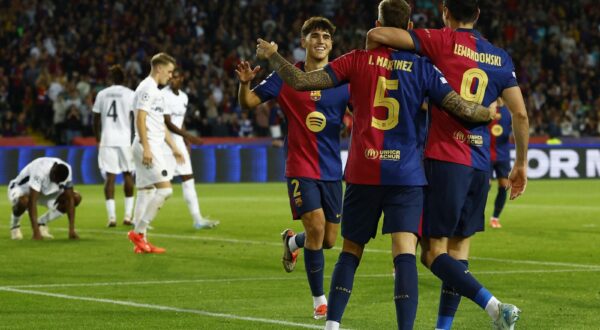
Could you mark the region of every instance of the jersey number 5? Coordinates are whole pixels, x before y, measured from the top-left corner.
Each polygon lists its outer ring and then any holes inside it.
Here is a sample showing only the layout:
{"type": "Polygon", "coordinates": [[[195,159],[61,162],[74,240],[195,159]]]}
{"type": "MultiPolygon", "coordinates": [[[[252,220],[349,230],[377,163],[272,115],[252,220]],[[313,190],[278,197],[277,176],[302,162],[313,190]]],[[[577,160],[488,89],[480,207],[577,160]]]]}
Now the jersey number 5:
{"type": "Polygon", "coordinates": [[[397,126],[399,119],[400,104],[397,100],[391,97],[385,97],[385,90],[398,90],[398,80],[389,80],[384,77],[378,77],[377,86],[375,94],[375,98],[372,105],[375,107],[381,106],[387,108],[388,112],[388,117],[384,120],[373,117],[372,118],[371,126],[380,130],[390,130],[397,126]]]}
{"type": "Polygon", "coordinates": [[[487,74],[482,70],[477,68],[472,68],[464,72],[462,81],[461,86],[460,94],[465,100],[474,102],[482,104],[485,94],[486,89],[489,81],[487,74]],[[475,78],[477,83],[474,90],[475,78]]]}

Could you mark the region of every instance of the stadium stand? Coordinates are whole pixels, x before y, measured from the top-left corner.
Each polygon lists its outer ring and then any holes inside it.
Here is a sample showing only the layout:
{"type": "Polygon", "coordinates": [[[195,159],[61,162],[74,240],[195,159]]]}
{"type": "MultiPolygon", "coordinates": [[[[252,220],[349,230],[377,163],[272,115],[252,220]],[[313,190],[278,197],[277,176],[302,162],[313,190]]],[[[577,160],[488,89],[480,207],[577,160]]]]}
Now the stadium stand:
{"type": "MultiPolygon", "coordinates": [[[[362,48],[365,34],[376,19],[376,8],[368,2],[359,0],[300,0],[217,0],[152,2],[153,11],[146,10],[148,3],[142,0],[98,1],[0,1],[0,103],[1,137],[26,136],[36,132],[57,144],[70,144],[73,138],[91,136],[91,108],[96,92],[106,86],[107,66],[117,63],[123,65],[129,75],[127,85],[133,87],[148,73],[149,56],[159,51],[167,51],[176,57],[186,76],[186,91],[190,97],[190,107],[186,120],[187,128],[203,136],[246,136],[269,137],[273,128],[283,123],[282,113],[274,102],[261,106],[249,114],[238,105],[234,66],[242,58],[254,61],[255,37],[260,36],[278,43],[283,54],[291,60],[301,60],[304,55],[295,32],[306,18],[315,15],[329,16],[337,26],[333,55],[337,56],[354,48],[362,48]]],[[[551,0],[527,1],[484,1],[479,28],[488,39],[509,51],[515,62],[518,78],[527,101],[532,136],[592,137],[600,135],[600,48],[600,7],[592,0],[566,1],[551,0]]],[[[417,27],[442,26],[437,1],[415,0],[413,19],[417,27]]],[[[264,67],[256,81],[268,75],[266,63],[255,63],[264,67]]]]}

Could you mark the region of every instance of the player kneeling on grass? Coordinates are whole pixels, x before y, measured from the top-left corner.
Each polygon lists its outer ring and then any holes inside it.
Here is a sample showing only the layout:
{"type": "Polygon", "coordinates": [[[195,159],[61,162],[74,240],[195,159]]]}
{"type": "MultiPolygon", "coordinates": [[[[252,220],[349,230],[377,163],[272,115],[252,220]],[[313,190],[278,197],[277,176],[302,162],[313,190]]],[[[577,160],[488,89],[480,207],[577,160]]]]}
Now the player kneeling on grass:
{"type": "Polygon", "coordinates": [[[69,239],[79,239],[74,227],[75,209],[81,202],[81,195],[73,190],[71,166],[58,158],[42,157],[33,161],[24,168],[15,179],[9,183],[8,192],[8,197],[12,205],[11,228],[11,239],[20,241],[23,237],[20,228],[20,220],[25,210],[29,212],[33,233],[33,239],[40,240],[44,238],[53,238],[48,229],[47,224],[61,216],[62,214],[67,213],[69,221],[69,239]],[[48,206],[48,211],[38,219],[37,204],[48,206]]]}

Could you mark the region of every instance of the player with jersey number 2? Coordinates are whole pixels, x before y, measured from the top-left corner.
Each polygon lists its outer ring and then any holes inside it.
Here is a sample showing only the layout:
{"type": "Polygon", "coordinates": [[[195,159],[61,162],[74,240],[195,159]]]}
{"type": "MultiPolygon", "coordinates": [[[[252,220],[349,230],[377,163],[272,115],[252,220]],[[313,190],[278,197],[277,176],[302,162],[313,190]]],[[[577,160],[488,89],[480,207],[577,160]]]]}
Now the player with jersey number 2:
{"type": "MultiPolygon", "coordinates": [[[[489,189],[490,159],[490,139],[487,125],[469,124],[451,116],[435,107],[431,107],[431,125],[425,150],[425,165],[428,183],[425,193],[422,248],[421,260],[443,283],[441,291],[437,325],[437,329],[450,329],[461,296],[468,297],[488,313],[497,329],[512,329],[519,317],[520,311],[516,306],[502,303],[475,279],[468,269],[470,238],[485,227],[484,211],[489,189]]],[[[445,75],[451,86],[465,98],[488,106],[501,95],[512,114],[517,157],[509,177],[510,199],[518,198],[525,190],[526,184],[528,129],[528,118],[522,94],[517,82],[512,60],[506,52],[487,41],[474,27],[480,13],[478,0],[443,0],[443,19],[446,27],[442,29],[417,29],[410,31],[404,29],[384,28],[372,29],[368,34],[368,47],[373,48],[383,44],[400,49],[414,50],[430,59],[445,75]]]]}
{"type": "MultiPolygon", "coordinates": [[[[356,50],[339,57],[321,69],[305,73],[294,67],[276,52],[278,45],[258,39],[257,57],[268,59],[271,66],[288,85],[299,90],[326,88],[349,82],[352,90],[351,100],[354,110],[353,129],[345,175],[347,183],[342,216],[342,235],[344,239],[342,250],[332,276],[326,329],[338,329],[346,306],[353,290],[354,276],[367,243],[376,236],[380,215],[384,214],[382,234],[391,234],[393,259],[396,272],[394,294],[398,329],[413,329],[416,314],[418,296],[416,260],[415,255],[420,216],[423,208],[423,186],[427,185],[421,159],[426,127],[426,116],[421,110],[421,105],[426,97],[461,118],[478,122],[487,122],[496,114],[495,104],[485,107],[476,103],[463,100],[449,85],[444,77],[426,58],[417,56],[413,53],[382,47],[370,51],[356,50]]],[[[410,6],[403,0],[382,0],[379,6],[378,25],[405,27],[409,26],[410,6]]]]}
{"type": "Polygon", "coordinates": [[[134,182],[133,178],[134,166],[131,145],[134,131],[133,124],[134,119],[133,108],[134,91],[123,85],[125,78],[125,73],[119,65],[114,65],[109,68],[109,77],[113,85],[102,90],[97,95],[92,110],[94,114],[94,133],[99,146],[98,161],[99,167],[105,179],[104,191],[108,216],[108,227],[116,227],[116,209],[114,197],[114,191],[116,176],[123,172],[125,201],[123,225],[131,225],[132,215],[134,204],[134,182]]]}

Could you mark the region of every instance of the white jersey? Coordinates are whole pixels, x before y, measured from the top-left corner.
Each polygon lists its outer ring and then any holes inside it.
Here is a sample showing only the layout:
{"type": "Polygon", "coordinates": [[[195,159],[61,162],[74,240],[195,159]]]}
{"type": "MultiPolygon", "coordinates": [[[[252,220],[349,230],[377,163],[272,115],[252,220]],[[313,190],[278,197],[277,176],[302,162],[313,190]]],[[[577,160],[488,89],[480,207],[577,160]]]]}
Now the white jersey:
{"type": "Polygon", "coordinates": [[[133,106],[134,92],[130,89],[126,87],[118,85],[114,85],[100,91],[96,98],[92,111],[101,115],[101,120],[102,130],[100,147],[125,147],[131,145],[132,139],[134,121],[133,106]]]}
{"type": "Polygon", "coordinates": [[[39,192],[43,195],[51,195],[59,192],[67,188],[73,187],[72,180],[72,171],[70,165],[58,158],[48,157],[42,157],[34,160],[25,167],[21,171],[17,177],[9,183],[9,189],[13,189],[17,187],[26,188],[24,190],[33,189],[39,192]],[[68,177],[64,181],[57,184],[50,180],[50,172],[55,163],[57,163],[66,165],[69,171],[68,177]]]}
{"type": "MultiPolygon", "coordinates": [[[[137,119],[138,111],[144,111],[147,113],[146,124],[148,143],[155,145],[159,145],[165,141],[165,134],[164,113],[165,107],[163,95],[158,87],[157,82],[151,77],[149,76],[139,84],[135,92],[134,102],[135,115],[137,119]]],[[[136,126],[135,134],[137,139],[139,139],[139,133],[136,126]]]]}
{"type": "MultiPolygon", "coordinates": [[[[171,116],[171,122],[177,127],[181,129],[183,125],[188,104],[188,97],[186,93],[181,90],[178,91],[178,95],[173,92],[171,88],[167,86],[161,90],[163,94],[164,99],[166,108],[164,114],[171,116]]],[[[173,139],[177,142],[183,142],[183,137],[177,134],[172,134],[173,139]]]]}

